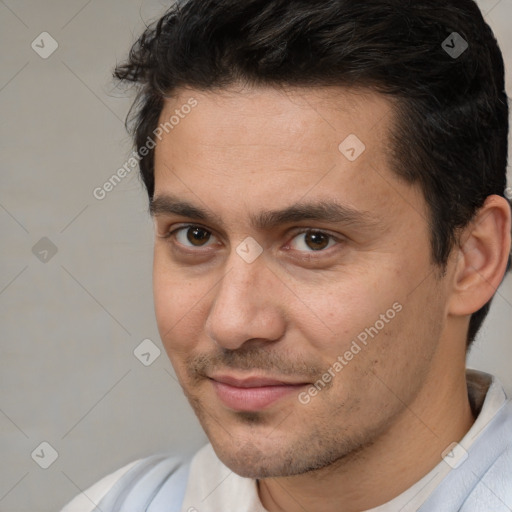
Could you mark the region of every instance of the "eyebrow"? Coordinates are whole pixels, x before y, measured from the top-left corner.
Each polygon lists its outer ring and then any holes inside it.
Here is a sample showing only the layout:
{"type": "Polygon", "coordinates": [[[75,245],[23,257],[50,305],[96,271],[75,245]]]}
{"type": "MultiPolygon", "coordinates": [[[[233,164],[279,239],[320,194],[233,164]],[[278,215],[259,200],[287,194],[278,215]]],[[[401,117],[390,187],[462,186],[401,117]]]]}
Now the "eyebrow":
{"type": "MultiPolygon", "coordinates": [[[[268,230],[284,224],[305,221],[317,221],[355,225],[359,227],[376,227],[381,224],[380,220],[365,211],[360,211],[333,201],[317,201],[313,202],[303,202],[292,205],[281,210],[273,210],[263,211],[251,216],[250,220],[253,227],[261,231],[268,230]]],[[[151,216],[170,215],[177,215],[208,223],[214,223],[223,227],[223,223],[220,217],[201,207],[194,205],[176,197],[168,195],[161,195],[151,200],[149,209],[151,216]]]]}

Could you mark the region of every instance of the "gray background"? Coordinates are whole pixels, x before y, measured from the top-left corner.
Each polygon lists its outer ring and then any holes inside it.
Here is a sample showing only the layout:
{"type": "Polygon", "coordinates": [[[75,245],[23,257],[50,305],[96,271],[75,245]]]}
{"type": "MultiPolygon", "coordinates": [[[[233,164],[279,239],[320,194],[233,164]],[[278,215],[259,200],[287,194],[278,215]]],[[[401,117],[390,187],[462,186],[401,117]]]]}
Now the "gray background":
{"type": "MultiPolygon", "coordinates": [[[[110,77],[114,63],[123,60],[139,32],[169,5],[163,0],[50,0],[44,1],[0,0],[0,39],[2,55],[0,74],[0,145],[1,151],[0,228],[1,232],[0,309],[2,331],[0,367],[0,512],[58,510],[66,501],[100,477],[134,459],[161,450],[190,455],[206,440],[181,392],[164,352],[149,366],[144,366],[132,352],[146,338],[161,347],[154,318],[151,287],[152,225],[146,212],[146,197],[134,170],[100,202],[92,193],[123,165],[131,153],[131,143],[122,123],[133,98],[115,87],[110,77]],[[30,45],[45,30],[58,42],[58,50],[43,60],[30,45]],[[50,450],[38,446],[47,441],[58,453],[58,459],[46,470],[37,465],[49,461],[50,450]],[[49,238],[58,251],[53,256],[48,243],[41,238],[49,238]]],[[[512,392],[512,280],[510,275],[497,294],[489,319],[469,358],[469,365],[497,374],[512,392]]],[[[502,47],[509,72],[512,64],[512,0],[485,0],[479,2],[502,47]]],[[[507,76],[510,97],[512,75],[507,76]]],[[[50,47],[46,38],[44,52],[50,47]]]]}

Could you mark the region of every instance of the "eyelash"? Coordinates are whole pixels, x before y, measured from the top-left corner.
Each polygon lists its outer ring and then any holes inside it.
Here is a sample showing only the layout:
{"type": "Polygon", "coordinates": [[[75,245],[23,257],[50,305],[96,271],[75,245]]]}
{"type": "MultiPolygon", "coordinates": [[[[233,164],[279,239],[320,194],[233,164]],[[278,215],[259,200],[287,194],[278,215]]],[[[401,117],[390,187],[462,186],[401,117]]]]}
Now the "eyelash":
{"type": "MultiPolygon", "coordinates": [[[[329,239],[329,241],[335,241],[337,246],[344,242],[339,238],[323,230],[312,228],[304,228],[294,232],[292,239],[293,240],[300,235],[312,233],[326,235],[329,239]]],[[[186,224],[188,225],[183,225],[173,230],[168,232],[164,235],[161,235],[161,238],[169,240],[175,238],[179,232],[194,228],[198,228],[210,234],[210,235],[215,236],[210,230],[200,225],[194,224],[186,224]]],[[[334,247],[334,246],[329,247],[316,251],[297,251],[299,252],[307,254],[309,259],[316,254],[324,254],[334,247]]],[[[190,246],[185,246],[178,242],[178,245],[186,248],[185,251],[188,252],[200,253],[203,249],[199,247],[195,249],[190,246]]],[[[289,243],[288,242],[285,250],[288,250],[289,243]]],[[[172,244],[177,244],[173,240],[172,244]]]]}

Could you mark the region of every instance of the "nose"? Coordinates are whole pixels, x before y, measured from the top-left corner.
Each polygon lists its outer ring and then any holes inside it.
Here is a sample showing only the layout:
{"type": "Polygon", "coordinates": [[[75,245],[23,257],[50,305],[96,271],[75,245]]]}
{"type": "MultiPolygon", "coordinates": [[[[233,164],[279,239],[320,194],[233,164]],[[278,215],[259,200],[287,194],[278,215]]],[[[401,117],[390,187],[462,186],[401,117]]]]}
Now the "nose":
{"type": "Polygon", "coordinates": [[[262,257],[252,263],[247,263],[235,253],[232,258],[227,272],[218,285],[209,311],[205,326],[206,334],[218,345],[223,348],[233,350],[241,347],[246,341],[253,340],[267,341],[271,342],[279,339],[283,336],[286,324],[283,310],[285,298],[280,296],[283,286],[278,279],[266,266],[262,257]]]}

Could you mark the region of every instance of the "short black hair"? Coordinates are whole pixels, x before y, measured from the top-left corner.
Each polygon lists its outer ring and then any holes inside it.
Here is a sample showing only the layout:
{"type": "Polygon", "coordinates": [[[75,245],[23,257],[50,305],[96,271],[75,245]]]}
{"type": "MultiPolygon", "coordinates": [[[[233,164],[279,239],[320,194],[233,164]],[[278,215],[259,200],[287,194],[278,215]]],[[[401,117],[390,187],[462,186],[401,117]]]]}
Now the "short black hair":
{"type": "MultiPolygon", "coordinates": [[[[114,77],[124,82],[137,84],[138,94],[127,119],[127,127],[133,133],[136,148],[139,152],[158,125],[165,98],[185,87],[206,91],[220,89],[239,83],[257,86],[349,86],[372,89],[395,100],[395,121],[390,134],[393,171],[407,182],[421,186],[429,211],[433,262],[444,270],[460,229],[468,225],[489,195],[505,196],[508,147],[508,100],[505,89],[503,57],[494,35],[474,0],[260,0],[184,0],[176,3],[156,22],[147,28],[131,49],[128,60],[115,68],[114,77]]],[[[139,154],[141,175],[151,200],[154,193],[154,149],[139,154]]],[[[467,337],[468,348],[474,339],[489,310],[490,302],[472,316],[467,337]]]]}

